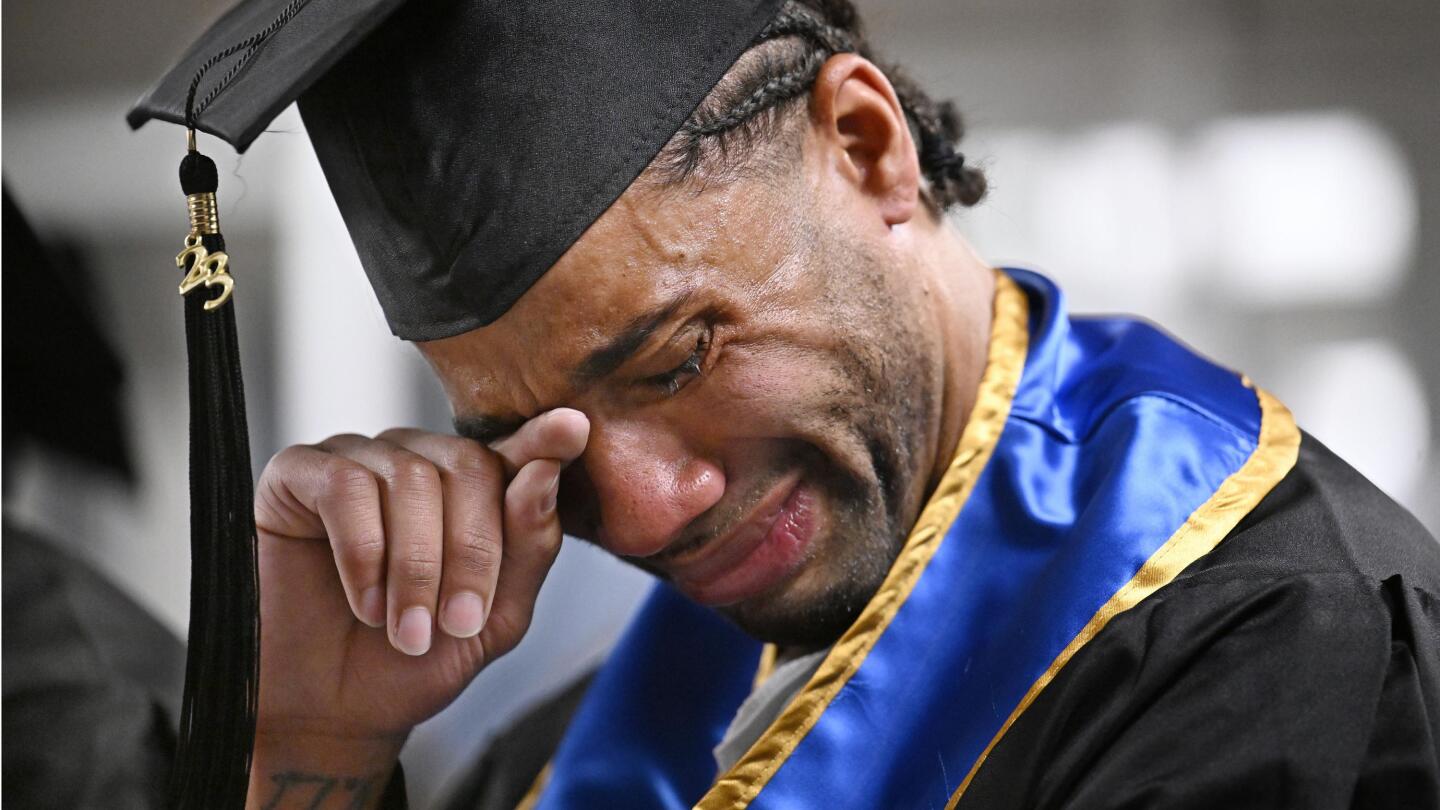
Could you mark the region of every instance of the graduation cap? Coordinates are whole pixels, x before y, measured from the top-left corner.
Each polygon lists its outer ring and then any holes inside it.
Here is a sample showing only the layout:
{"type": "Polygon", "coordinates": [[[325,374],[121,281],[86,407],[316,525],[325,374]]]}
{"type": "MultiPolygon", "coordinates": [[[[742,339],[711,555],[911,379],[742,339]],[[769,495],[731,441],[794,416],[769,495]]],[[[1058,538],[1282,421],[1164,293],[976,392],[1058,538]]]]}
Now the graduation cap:
{"type": "Polygon", "coordinates": [[[85,270],[82,258],[43,244],[6,187],[3,191],[4,282],[3,313],[5,328],[3,383],[13,392],[25,392],[3,399],[3,435],[7,456],[30,439],[111,472],[128,485],[135,479],[123,408],[124,365],[76,284],[66,283],[85,270]]]}
{"type": "Polygon", "coordinates": [[[232,267],[219,226],[216,165],[197,150],[195,132],[210,133],[242,152],[286,106],[296,100],[330,187],[393,332],[408,340],[442,339],[482,326],[501,316],[632,183],[779,10],[782,0],[424,0],[254,0],[240,3],[214,24],[127,116],[132,128],[154,118],[187,127],[188,148],[179,168],[191,224],[177,262],[190,361],[192,560],[190,642],[180,748],[171,786],[176,807],[243,807],[258,695],[259,620],[253,496],[234,318],[235,299],[243,296],[243,260],[232,267]]]}

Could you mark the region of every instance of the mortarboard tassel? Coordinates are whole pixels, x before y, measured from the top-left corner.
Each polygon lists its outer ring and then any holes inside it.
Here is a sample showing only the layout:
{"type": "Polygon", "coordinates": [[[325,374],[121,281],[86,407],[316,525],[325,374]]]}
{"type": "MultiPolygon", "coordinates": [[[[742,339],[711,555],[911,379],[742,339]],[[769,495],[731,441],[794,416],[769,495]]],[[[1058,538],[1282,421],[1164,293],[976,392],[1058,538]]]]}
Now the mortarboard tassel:
{"type": "Polygon", "coordinates": [[[243,810],[246,800],[258,709],[260,634],[258,558],[247,422],[228,259],[218,222],[218,172],[213,161],[196,150],[197,119],[240,73],[265,42],[308,4],[309,0],[290,0],[265,28],[207,58],[190,80],[184,107],[188,150],[178,169],[190,219],[190,231],[175,262],[185,273],[179,288],[184,300],[189,382],[192,581],[187,664],[178,749],[170,780],[170,806],[179,810],[206,808],[243,810]],[[209,69],[239,55],[205,97],[196,100],[200,84],[209,69]]]}
{"type": "Polygon", "coordinates": [[[185,273],[179,289],[184,301],[189,383],[191,527],[192,572],[188,654],[178,752],[169,784],[172,808],[243,808],[246,798],[258,699],[260,637],[257,550],[247,425],[232,296],[234,284],[219,227],[215,195],[219,177],[213,160],[196,151],[194,129],[188,131],[189,149],[178,170],[189,213],[190,231],[175,262],[185,273]]]}

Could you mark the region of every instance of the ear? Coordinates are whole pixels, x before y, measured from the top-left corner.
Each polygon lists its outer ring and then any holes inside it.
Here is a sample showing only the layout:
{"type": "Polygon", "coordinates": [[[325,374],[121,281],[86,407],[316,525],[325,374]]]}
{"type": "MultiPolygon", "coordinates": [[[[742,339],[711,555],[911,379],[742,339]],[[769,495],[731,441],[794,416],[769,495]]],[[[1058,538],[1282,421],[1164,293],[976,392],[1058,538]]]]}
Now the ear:
{"type": "Polygon", "coordinates": [[[828,59],[821,68],[812,90],[811,111],[813,134],[819,143],[823,164],[873,202],[888,227],[910,221],[919,205],[920,177],[918,158],[902,107],[891,83],[872,62],[855,54],[838,54],[828,59]]]}

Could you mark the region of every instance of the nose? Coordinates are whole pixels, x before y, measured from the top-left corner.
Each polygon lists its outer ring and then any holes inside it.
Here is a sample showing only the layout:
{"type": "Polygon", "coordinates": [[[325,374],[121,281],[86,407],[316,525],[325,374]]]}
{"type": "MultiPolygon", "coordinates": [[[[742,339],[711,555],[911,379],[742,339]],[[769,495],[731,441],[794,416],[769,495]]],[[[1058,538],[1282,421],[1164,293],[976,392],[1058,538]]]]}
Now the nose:
{"type": "Polygon", "coordinates": [[[616,555],[643,557],[658,553],[674,542],[688,525],[722,499],[726,483],[722,467],[689,450],[685,441],[675,431],[650,423],[592,420],[590,439],[581,460],[599,509],[600,523],[595,541],[616,555]]]}

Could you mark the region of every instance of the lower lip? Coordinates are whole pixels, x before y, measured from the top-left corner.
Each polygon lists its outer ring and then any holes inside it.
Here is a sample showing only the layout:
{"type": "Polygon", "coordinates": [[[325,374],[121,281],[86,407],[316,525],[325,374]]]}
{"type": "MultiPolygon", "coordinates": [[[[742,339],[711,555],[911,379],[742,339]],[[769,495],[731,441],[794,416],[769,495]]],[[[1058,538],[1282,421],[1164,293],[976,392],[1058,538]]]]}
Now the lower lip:
{"type": "Polygon", "coordinates": [[[763,540],[732,565],[702,580],[677,580],[675,584],[694,601],[715,607],[733,604],[761,594],[775,587],[793,575],[805,561],[807,549],[814,535],[817,517],[814,492],[802,481],[789,495],[763,540]]]}

